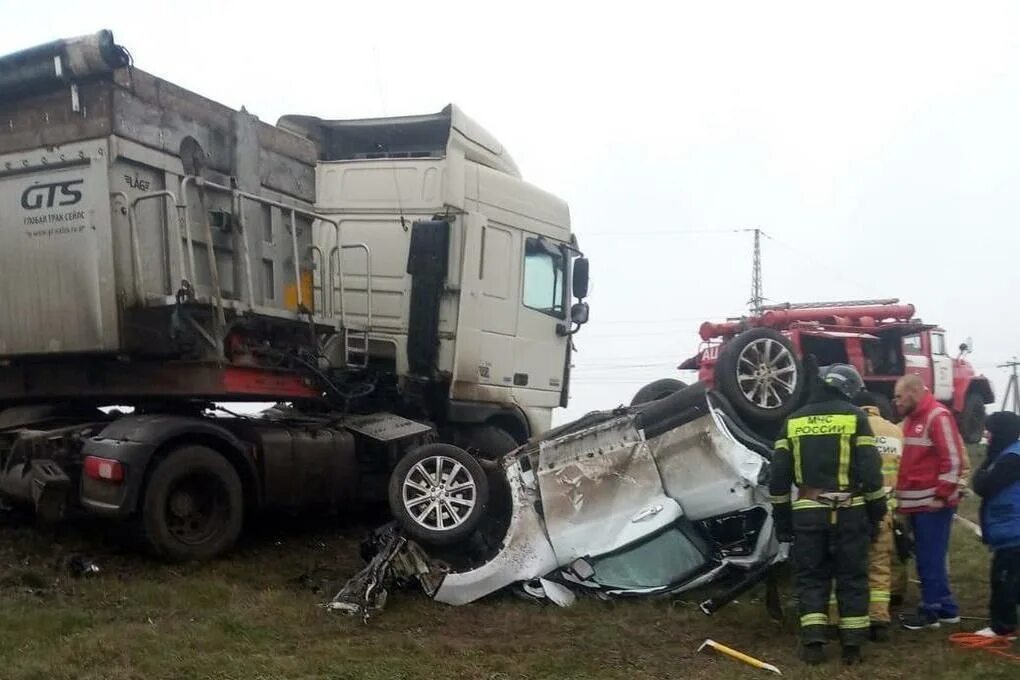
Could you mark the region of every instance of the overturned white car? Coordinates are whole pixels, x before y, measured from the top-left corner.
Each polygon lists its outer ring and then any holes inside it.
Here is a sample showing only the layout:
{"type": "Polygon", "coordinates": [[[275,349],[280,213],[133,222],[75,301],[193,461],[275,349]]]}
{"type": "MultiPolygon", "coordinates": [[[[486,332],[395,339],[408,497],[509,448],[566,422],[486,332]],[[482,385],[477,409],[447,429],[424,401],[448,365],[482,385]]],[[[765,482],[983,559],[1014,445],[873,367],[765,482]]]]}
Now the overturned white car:
{"type": "Polygon", "coordinates": [[[723,397],[696,385],[653,403],[588,415],[523,446],[494,463],[481,463],[458,448],[438,443],[422,447],[400,462],[391,479],[390,501],[397,523],[375,534],[374,558],[366,569],[346,585],[330,605],[335,608],[363,612],[382,604],[375,599],[389,578],[416,578],[431,598],[460,606],[516,583],[531,595],[569,605],[576,591],[596,591],[613,596],[673,593],[703,585],[730,571],[745,572],[749,584],[780,559],[766,489],[770,446],[741,424],[723,397]]]}

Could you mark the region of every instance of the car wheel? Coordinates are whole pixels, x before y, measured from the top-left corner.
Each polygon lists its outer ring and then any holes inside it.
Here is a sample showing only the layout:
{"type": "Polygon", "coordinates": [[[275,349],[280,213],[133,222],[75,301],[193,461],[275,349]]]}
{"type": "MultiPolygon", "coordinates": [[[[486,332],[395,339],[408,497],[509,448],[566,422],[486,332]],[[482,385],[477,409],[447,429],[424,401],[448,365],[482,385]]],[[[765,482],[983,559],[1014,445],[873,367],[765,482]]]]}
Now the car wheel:
{"type": "Polygon", "coordinates": [[[666,378],[651,382],[640,389],[631,400],[630,405],[634,406],[658,400],[674,394],[687,387],[685,383],[679,380],[670,378],[666,378]]]}
{"type": "Polygon", "coordinates": [[[448,545],[468,538],[478,527],[484,518],[489,499],[488,479],[481,465],[471,454],[455,446],[437,443],[425,445],[410,452],[397,463],[390,478],[388,499],[392,514],[408,535],[421,542],[436,545],[448,545]]]}
{"type": "Polygon", "coordinates": [[[986,412],[985,405],[981,396],[975,393],[970,393],[966,398],[964,408],[959,418],[959,427],[961,435],[966,443],[973,444],[979,443],[983,435],[986,412]]]}
{"type": "Polygon", "coordinates": [[[740,414],[750,420],[762,422],[774,422],[784,419],[800,405],[806,380],[804,368],[788,338],[773,329],[757,328],[741,333],[727,343],[721,351],[715,370],[716,385],[740,414]]]}
{"type": "Polygon", "coordinates": [[[142,511],[142,525],[145,539],[157,555],[174,561],[202,560],[214,557],[229,549],[236,541],[242,528],[244,512],[243,491],[241,481],[234,467],[218,452],[203,446],[185,446],[169,453],[155,468],[145,488],[142,511]]]}

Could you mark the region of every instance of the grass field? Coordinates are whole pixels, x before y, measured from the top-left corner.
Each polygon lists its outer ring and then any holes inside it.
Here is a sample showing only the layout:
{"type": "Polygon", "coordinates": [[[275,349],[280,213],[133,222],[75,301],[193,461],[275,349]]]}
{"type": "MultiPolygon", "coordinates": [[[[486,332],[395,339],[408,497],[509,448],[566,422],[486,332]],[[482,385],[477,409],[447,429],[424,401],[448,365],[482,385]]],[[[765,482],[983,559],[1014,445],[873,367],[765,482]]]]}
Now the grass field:
{"type": "MultiPolygon", "coordinates": [[[[324,611],[319,605],[328,595],[315,592],[308,582],[323,584],[327,592],[360,567],[356,544],[363,529],[333,525],[324,521],[282,520],[251,532],[231,558],[207,565],[170,566],[150,561],[125,549],[99,525],[42,531],[22,526],[0,526],[0,679],[115,678],[220,678],[224,679],[297,678],[724,678],[765,673],[696,649],[707,636],[777,664],[789,678],[1016,678],[1020,667],[985,653],[955,649],[946,640],[950,630],[920,633],[894,632],[892,642],[865,648],[866,665],[852,669],[840,668],[837,648],[830,646],[831,662],[814,670],[797,662],[794,617],[782,625],[771,622],[755,592],[708,619],[695,608],[700,593],[677,601],[582,601],[570,609],[535,605],[504,594],[460,609],[437,604],[416,593],[392,592],[388,607],[368,624],[324,611]],[[71,576],[67,564],[73,553],[94,557],[102,572],[83,580],[71,576]]],[[[986,608],[988,554],[973,535],[957,524],[953,535],[952,580],[966,615],[983,619],[963,622],[962,630],[983,627],[986,608]]],[[[974,518],[977,503],[969,498],[963,512],[974,518]]]]}

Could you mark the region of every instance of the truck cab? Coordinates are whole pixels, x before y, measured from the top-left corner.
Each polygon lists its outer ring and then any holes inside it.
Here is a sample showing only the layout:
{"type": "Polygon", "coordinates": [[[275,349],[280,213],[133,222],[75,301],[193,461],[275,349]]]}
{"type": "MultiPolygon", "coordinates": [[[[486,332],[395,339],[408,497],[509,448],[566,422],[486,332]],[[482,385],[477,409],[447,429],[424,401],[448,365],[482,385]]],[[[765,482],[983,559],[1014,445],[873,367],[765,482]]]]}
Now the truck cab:
{"type": "Polygon", "coordinates": [[[335,355],[334,363],[369,367],[395,377],[402,393],[426,392],[429,415],[458,424],[496,423],[519,443],[549,428],[554,407],[567,405],[571,335],[587,318],[587,303],[570,303],[587,295],[587,269],[570,228],[570,214],[565,201],[524,181],[508,151],[489,133],[452,104],[436,114],[362,120],[326,120],[305,116],[284,116],[277,125],[314,141],[321,152],[316,169],[316,212],[333,218],[339,227],[321,222],[314,228],[318,259],[314,284],[316,308],[335,310],[352,337],[335,355]],[[336,249],[338,232],[344,244],[361,244],[336,249]]]}

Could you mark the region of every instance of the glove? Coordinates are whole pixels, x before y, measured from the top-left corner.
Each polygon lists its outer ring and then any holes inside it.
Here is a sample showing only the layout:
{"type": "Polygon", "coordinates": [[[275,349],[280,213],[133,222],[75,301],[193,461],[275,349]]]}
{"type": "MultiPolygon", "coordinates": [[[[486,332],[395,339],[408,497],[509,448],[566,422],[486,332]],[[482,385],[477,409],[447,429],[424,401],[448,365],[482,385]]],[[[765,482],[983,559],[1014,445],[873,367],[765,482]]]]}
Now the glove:
{"type": "Polygon", "coordinates": [[[794,539],[792,516],[792,508],[787,504],[773,506],[773,516],[776,538],[779,543],[792,543],[794,539]]]}
{"type": "Polygon", "coordinates": [[[898,519],[893,519],[893,536],[897,556],[902,563],[908,562],[914,553],[914,542],[905,524],[898,519]]]}

